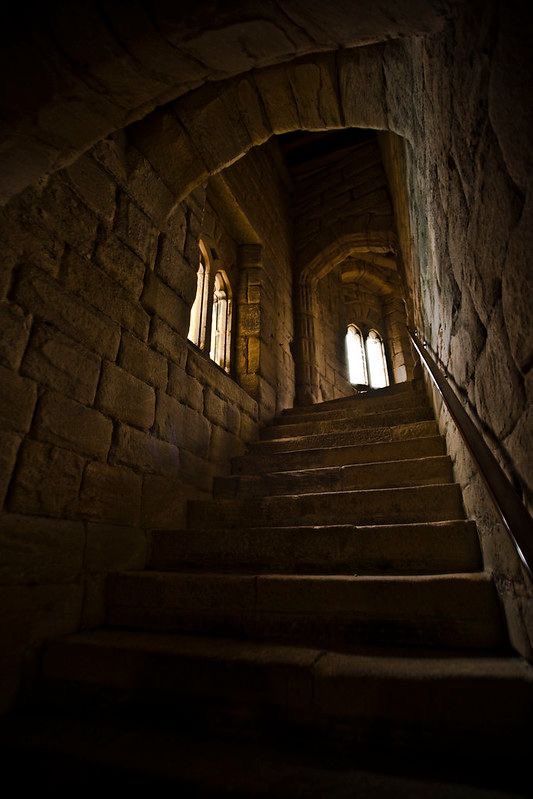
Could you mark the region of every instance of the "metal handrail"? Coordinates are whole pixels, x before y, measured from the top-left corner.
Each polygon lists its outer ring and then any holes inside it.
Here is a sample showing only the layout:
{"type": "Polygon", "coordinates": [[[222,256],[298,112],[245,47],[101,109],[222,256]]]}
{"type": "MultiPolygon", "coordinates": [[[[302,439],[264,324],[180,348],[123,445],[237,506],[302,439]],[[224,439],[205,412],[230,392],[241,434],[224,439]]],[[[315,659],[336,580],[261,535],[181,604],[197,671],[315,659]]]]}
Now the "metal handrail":
{"type": "Polygon", "coordinates": [[[466,411],[443,373],[432,356],[427,350],[427,343],[420,338],[418,332],[408,328],[408,332],[414,347],[443,400],[480,472],[504,525],[527,572],[533,578],[533,520],[511,483],[466,411]]]}

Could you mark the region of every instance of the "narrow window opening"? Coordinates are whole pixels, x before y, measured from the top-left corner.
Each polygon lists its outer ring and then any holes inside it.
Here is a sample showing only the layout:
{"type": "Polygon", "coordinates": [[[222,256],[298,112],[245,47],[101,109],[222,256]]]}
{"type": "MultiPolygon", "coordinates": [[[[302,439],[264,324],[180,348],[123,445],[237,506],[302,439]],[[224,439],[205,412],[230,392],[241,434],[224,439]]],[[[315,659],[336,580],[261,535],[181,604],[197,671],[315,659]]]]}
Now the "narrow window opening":
{"type": "Polygon", "coordinates": [[[230,367],[231,323],[231,289],[227,277],[223,271],[218,271],[215,276],[212,314],[210,357],[222,368],[229,373],[230,367]]]}
{"type": "Polygon", "coordinates": [[[349,379],[350,383],[357,385],[368,385],[368,380],[365,353],[363,341],[363,337],[359,328],[352,324],[348,326],[346,337],[346,349],[348,365],[349,379]]]}
{"type": "Polygon", "coordinates": [[[376,330],[370,330],[366,340],[366,351],[370,384],[371,388],[381,388],[389,385],[388,373],[385,352],[382,338],[376,330]]]}
{"type": "Polygon", "coordinates": [[[207,308],[209,276],[209,264],[201,244],[198,272],[197,270],[197,288],[194,302],[191,308],[189,329],[187,337],[193,343],[202,349],[205,344],[205,336],[207,316],[207,308]]]}

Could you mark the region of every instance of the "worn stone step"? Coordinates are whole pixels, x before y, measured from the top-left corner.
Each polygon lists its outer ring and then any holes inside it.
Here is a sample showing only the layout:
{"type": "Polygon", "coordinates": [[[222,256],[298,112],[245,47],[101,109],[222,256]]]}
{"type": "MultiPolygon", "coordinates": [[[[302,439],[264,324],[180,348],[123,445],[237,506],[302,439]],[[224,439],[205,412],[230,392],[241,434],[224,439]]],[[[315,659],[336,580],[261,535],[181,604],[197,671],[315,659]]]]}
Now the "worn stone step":
{"type": "Polygon", "coordinates": [[[349,648],[358,644],[403,645],[487,649],[507,646],[507,640],[497,593],[491,579],[483,573],[421,576],[369,576],[190,573],[144,571],[118,573],[108,578],[107,625],[135,629],[238,636],[305,643],[320,647],[349,648]]]}
{"type": "Polygon", "coordinates": [[[289,424],[281,424],[275,423],[264,428],[261,432],[261,440],[268,440],[299,436],[314,435],[349,431],[372,428],[382,428],[389,427],[417,422],[434,420],[434,412],[428,407],[420,406],[412,408],[390,411],[367,413],[361,415],[330,419],[309,419],[289,424]]]}
{"type": "MultiPolygon", "coordinates": [[[[525,735],[533,713],[533,670],[523,659],[493,655],[482,657],[457,653],[400,652],[383,648],[343,654],[316,649],[220,638],[128,632],[119,630],[101,630],[73,635],[47,645],[42,670],[47,690],[63,689],[63,695],[71,698],[102,692],[122,703],[182,708],[192,703],[198,712],[206,706],[211,714],[216,707],[239,707],[249,716],[264,717],[266,713],[279,719],[278,731],[292,721],[334,733],[342,725],[350,738],[363,741],[366,734],[385,743],[392,731],[401,729],[419,749],[424,747],[424,732],[443,730],[452,742],[465,733],[471,750],[479,739],[501,743],[501,730],[508,736],[525,735]]],[[[526,741],[522,740],[522,751],[527,751],[526,741]]]]}
{"type": "Polygon", "coordinates": [[[249,474],[313,468],[341,466],[362,463],[367,464],[444,455],[446,454],[444,439],[439,436],[424,437],[394,441],[365,444],[356,444],[322,448],[298,449],[280,452],[265,452],[264,450],[232,459],[232,473],[237,474],[249,474]]]}
{"type": "Polygon", "coordinates": [[[439,432],[435,421],[423,421],[382,427],[370,427],[336,432],[290,436],[285,435],[281,438],[254,442],[250,447],[250,454],[257,454],[292,451],[300,449],[310,449],[336,447],[346,445],[360,445],[374,443],[382,443],[422,437],[430,437],[437,436],[439,432]]]}
{"type": "Polygon", "coordinates": [[[194,529],[207,527],[274,526],[298,525],[349,524],[358,525],[408,523],[457,520],[465,518],[460,489],[457,484],[438,484],[401,488],[310,493],[310,494],[191,501],[188,505],[188,526],[194,529]]]}
{"type": "Polygon", "coordinates": [[[347,525],[304,527],[213,529],[163,531],[153,531],[151,535],[151,552],[149,568],[161,571],[172,570],[242,571],[345,574],[429,574],[479,571],[483,567],[475,523],[466,521],[453,521],[422,524],[361,527],[347,525]]]}
{"type": "Polygon", "coordinates": [[[287,408],[282,411],[282,415],[290,415],[294,413],[313,413],[339,409],[345,407],[353,407],[359,404],[372,406],[377,408],[380,402],[410,402],[413,398],[417,401],[427,401],[427,395],[422,381],[408,381],[403,383],[393,385],[380,389],[374,389],[349,396],[312,404],[287,408]]]}
{"type": "Polygon", "coordinates": [[[233,475],[215,478],[214,485],[214,497],[231,498],[241,495],[248,496],[268,496],[292,493],[296,494],[323,491],[388,488],[453,482],[453,471],[450,456],[438,456],[434,457],[397,461],[275,472],[258,475],[233,475]]]}
{"type": "Polygon", "coordinates": [[[275,423],[281,425],[289,425],[301,422],[349,418],[356,418],[373,413],[391,413],[418,408],[430,409],[426,396],[412,393],[411,395],[361,399],[353,398],[349,404],[347,403],[337,408],[321,408],[325,403],[309,406],[286,409],[275,418],[275,423]]]}

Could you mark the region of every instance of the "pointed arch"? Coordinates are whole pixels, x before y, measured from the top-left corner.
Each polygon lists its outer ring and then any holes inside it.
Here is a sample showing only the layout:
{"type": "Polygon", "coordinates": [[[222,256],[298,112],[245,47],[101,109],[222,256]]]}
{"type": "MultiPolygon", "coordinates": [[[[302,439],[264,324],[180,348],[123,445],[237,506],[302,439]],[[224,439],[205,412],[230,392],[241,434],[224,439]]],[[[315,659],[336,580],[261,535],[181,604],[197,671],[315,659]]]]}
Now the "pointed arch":
{"type": "Polygon", "coordinates": [[[354,385],[368,385],[368,376],[363,336],[361,330],[354,324],[349,324],[345,338],[346,344],[346,353],[348,368],[349,381],[354,385]]]}
{"type": "Polygon", "coordinates": [[[369,383],[372,388],[382,388],[389,385],[389,380],[387,364],[383,340],[377,330],[371,329],[367,336],[365,344],[367,367],[369,378],[369,383]]]}

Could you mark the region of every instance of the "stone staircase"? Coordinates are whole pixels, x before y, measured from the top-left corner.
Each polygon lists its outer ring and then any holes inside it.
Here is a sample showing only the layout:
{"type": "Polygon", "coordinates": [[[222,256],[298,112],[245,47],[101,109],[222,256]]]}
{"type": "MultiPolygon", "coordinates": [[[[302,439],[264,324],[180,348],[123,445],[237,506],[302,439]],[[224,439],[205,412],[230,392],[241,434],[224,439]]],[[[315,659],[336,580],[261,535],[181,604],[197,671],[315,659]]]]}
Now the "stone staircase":
{"type": "MultiPolygon", "coordinates": [[[[61,707],[105,702],[105,707],[157,709],[158,719],[203,719],[208,728],[216,716],[218,741],[236,726],[254,738],[260,729],[279,739],[296,729],[299,739],[352,747],[366,747],[388,753],[414,751],[425,758],[468,750],[519,758],[527,749],[526,727],[532,717],[533,674],[530,666],[511,651],[499,600],[490,575],[484,572],[475,524],[465,519],[460,491],[424,391],[418,383],[407,383],[362,396],[287,410],[268,427],[246,455],[233,461],[231,476],[216,479],[214,500],[190,502],[188,530],[153,531],[149,566],[145,571],[114,574],[109,578],[107,628],[70,636],[49,645],[43,660],[43,692],[61,707]]],[[[291,795],[337,795],[331,786],[321,792],[291,795]]],[[[64,735],[56,749],[69,749],[64,735]]],[[[250,783],[241,795],[255,795],[250,783]]]]}

